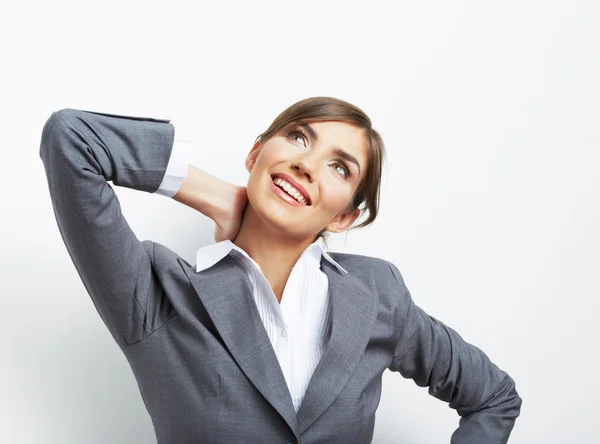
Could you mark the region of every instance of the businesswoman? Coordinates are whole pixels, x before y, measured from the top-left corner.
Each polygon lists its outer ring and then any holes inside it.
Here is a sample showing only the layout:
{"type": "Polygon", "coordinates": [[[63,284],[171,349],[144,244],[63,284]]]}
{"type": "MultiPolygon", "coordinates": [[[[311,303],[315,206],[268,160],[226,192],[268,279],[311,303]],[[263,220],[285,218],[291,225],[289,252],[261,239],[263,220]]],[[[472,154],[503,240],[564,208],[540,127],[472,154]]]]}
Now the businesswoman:
{"type": "Polygon", "coordinates": [[[377,215],[384,146],[367,115],[357,107],[335,98],[317,97],[300,101],[282,112],[256,140],[244,161],[249,174],[247,188],[229,184],[187,163],[186,147],[177,141],[176,128],[167,120],[66,109],[51,114],[42,131],[40,150],[59,231],[76,268],[104,323],[130,363],[160,444],[193,443],[371,443],[383,372],[388,369],[411,379],[457,411],[461,418],[450,443],[506,443],[522,404],[511,377],[492,363],[482,350],[464,341],[459,334],[415,305],[396,265],[380,258],[326,251],[326,234],[370,224],[377,215]],[[139,241],[123,216],[109,180],[115,185],[168,196],[201,212],[216,222],[215,243],[199,250],[193,266],[167,247],[149,240],[139,241]]]}

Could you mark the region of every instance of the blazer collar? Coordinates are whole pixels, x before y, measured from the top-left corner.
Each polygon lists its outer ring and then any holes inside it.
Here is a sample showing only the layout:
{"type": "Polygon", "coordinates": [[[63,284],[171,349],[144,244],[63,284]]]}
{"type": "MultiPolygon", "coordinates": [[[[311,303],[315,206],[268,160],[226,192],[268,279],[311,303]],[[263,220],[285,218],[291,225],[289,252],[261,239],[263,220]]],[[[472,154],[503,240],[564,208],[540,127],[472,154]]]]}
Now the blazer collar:
{"type": "Polygon", "coordinates": [[[372,275],[369,270],[359,270],[355,273],[341,273],[336,265],[322,254],[320,265],[328,278],[332,321],[330,338],[323,355],[312,376],[300,409],[296,414],[284,376],[251,294],[252,288],[250,281],[240,264],[230,255],[225,256],[211,267],[196,273],[188,264],[178,260],[207,311],[224,343],[239,366],[249,380],[282,417],[298,438],[333,402],[347,383],[361,358],[369,340],[377,312],[377,295],[373,292],[372,275]]]}
{"type": "MultiPolygon", "coordinates": [[[[220,242],[208,245],[197,250],[196,257],[196,272],[200,272],[211,267],[233,251],[244,257],[251,262],[260,270],[260,266],[242,249],[229,240],[225,240],[220,242]]],[[[344,274],[348,272],[338,264],[329,254],[325,242],[320,237],[305,249],[300,258],[313,261],[318,265],[322,256],[344,274]]]]}

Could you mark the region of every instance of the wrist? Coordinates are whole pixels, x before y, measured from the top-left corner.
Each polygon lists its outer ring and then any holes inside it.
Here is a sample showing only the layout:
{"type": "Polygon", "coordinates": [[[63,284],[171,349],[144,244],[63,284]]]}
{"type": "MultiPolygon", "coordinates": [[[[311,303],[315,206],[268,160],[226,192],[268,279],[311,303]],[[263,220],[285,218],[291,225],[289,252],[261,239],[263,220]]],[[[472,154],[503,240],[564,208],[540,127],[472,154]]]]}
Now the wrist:
{"type": "Polygon", "coordinates": [[[227,203],[235,191],[235,186],[192,165],[190,165],[186,176],[179,191],[172,198],[200,212],[216,222],[221,217],[227,212],[227,203]]]}

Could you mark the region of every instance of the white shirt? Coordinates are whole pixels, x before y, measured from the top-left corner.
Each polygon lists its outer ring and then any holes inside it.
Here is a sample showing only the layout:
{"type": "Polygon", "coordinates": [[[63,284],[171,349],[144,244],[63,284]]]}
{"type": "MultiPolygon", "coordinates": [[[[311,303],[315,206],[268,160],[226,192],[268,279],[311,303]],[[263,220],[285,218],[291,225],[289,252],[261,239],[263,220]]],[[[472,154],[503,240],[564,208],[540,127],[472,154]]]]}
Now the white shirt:
{"type": "MultiPolygon", "coordinates": [[[[328,280],[326,275],[320,268],[321,255],[344,273],[348,273],[327,254],[325,244],[320,237],[305,249],[294,266],[286,284],[280,304],[257,263],[243,250],[228,240],[202,247],[197,251],[196,264],[196,272],[201,272],[218,262],[229,254],[236,259],[246,274],[252,286],[252,294],[265,329],[275,352],[290,393],[295,411],[298,412],[313,373],[322,356],[328,341],[331,327],[331,309],[328,291],[328,280]]],[[[178,138],[176,133],[172,152],[163,181],[155,193],[170,197],[175,196],[187,173],[191,146],[178,138]]]]}

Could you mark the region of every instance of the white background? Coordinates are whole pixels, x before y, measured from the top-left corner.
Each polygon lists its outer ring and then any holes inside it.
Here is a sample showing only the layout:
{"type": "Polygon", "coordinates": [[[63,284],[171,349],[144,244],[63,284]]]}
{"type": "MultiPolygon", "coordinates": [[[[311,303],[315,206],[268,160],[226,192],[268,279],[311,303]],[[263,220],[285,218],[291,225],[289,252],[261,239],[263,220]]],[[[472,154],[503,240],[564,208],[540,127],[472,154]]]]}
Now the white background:
{"type": "MultiPolygon", "coordinates": [[[[373,226],[334,238],[333,250],[381,257],[398,265],[416,303],[486,352],[490,359],[513,377],[524,403],[509,442],[515,444],[598,443],[599,383],[599,235],[600,3],[592,1],[448,1],[159,2],[146,0],[134,2],[2,2],[0,12],[0,145],[1,209],[0,443],[20,444],[155,443],[153,428],[130,368],[96,312],[67,253],[55,222],[39,151],[40,131],[51,112],[67,107],[111,113],[172,119],[196,144],[191,163],[230,182],[246,185],[244,160],[255,139],[280,111],[298,100],[321,94],[351,101],[368,113],[385,140],[388,155],[383,179],[380,215],[373,226]]],[[[448,443],[459,418],[455,411],[397,373],[386,372],[373,443],[448,443]]],[[[196,249],[213,242],[213,222],[201,214],[163,196],[115,187],[124,213],[139,238],[163,243],[194,264],[196,249]]]]}

